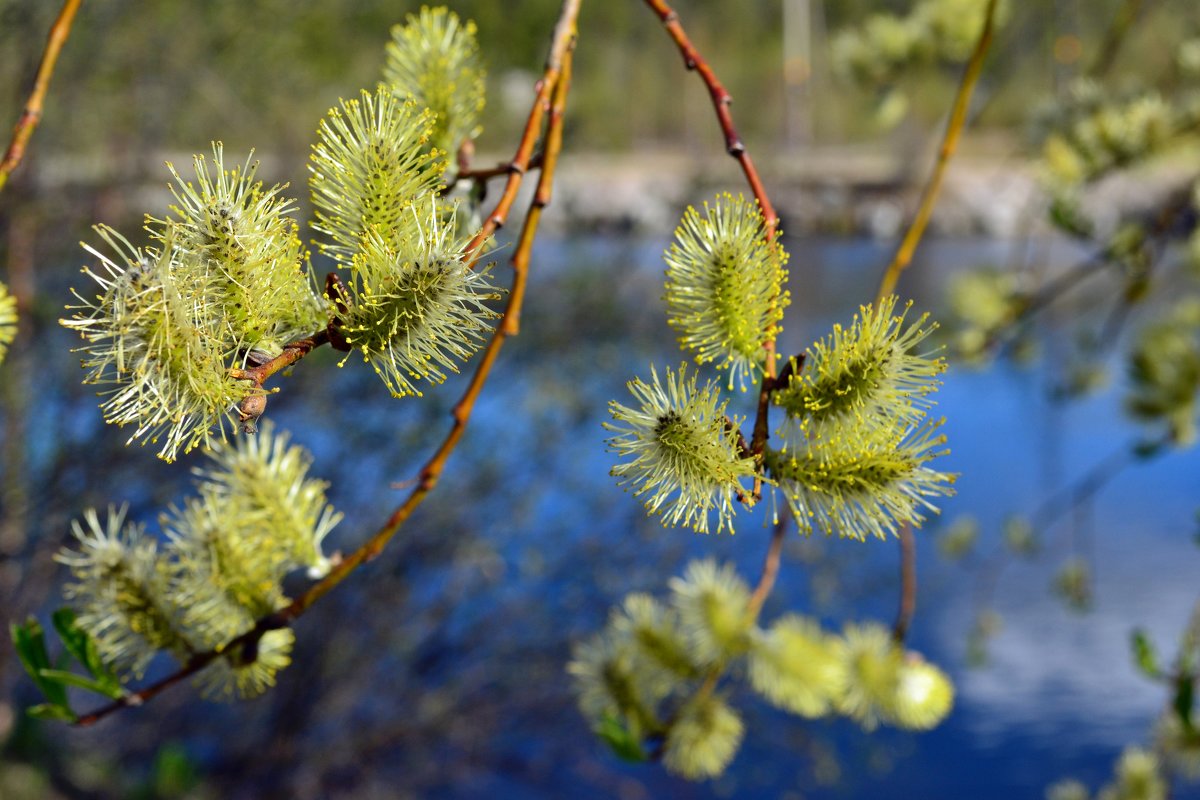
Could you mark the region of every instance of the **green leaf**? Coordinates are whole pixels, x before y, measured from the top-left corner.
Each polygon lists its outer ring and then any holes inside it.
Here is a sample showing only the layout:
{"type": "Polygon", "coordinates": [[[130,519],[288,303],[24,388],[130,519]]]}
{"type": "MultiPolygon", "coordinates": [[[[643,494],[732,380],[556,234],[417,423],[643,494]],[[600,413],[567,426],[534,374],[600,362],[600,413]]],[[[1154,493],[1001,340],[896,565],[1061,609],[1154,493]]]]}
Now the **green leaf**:
{"type": "Polygon", "coordinates": [[[201,781],[196,765],[189,756],[186,748],[176,743],[169,743],[162,746],[155,758],[152,769],[151,782],[155,792],[155,797],[179,797],[187,794],[196,788],[201,781]]]}
{"type": "Polygon", "coordinates": [[[52,623],[66,649],[77,662],[86,666],[88,635],[75,624],[75,614],[72,609],[65,607],[59,609],[52,614],[52,623]]]}
{"type": "Polygon", "coordinates": [[[46,703],[31,707],[26,711],[30,716],[37,719],[57,720],[67,722],[74,722],[77,718],[75,714],[66,706],[50,703],[46,703]]]}
{"type": "Polygon", "coordinates": [[[1155,649],[1152,643],[1144,630],[1137,629],[1132,633],[1131,643],[1135,664],[1147,677],[1156,678],[1161,674],[1155,649]]]}
{"type": "Polygon", "coordinates": [[[1194,697],[1194,681],[1185,679],[1178,682],[1173,703],[1173,708],[1181,723],[1184,730],[1190,734],[1196,732],[1192,716],[1194,697]]]}
{"type": "Polygon", "coordinates": [[[63,670],[49,669],[41,669],[40,673],[42,677],[64,685],[70,685],[114,699],[120,698],[124,693],[119,686],[111,687],[102,681],[80,675],[76,673],[63,670]]]}
{"type": "Polygon", "coordinates": [[[74,610],[64,607],[55,612],[52,616],[53,623],[68,652],[96,679],[95,683],[99,688],[92,690],[113,698],[120,697],[123,692],[119,678],[113,670],[100,658],[95,641],[76,624],[74,610]]]}
{"type": "Polygon", "coordinates": [[[606,715],[597,728],[595,732],[610,748],[621,759],[632,762],[643,762],[647,760],[639,737],[623,725],[619,719],[612,715],[606,715]]]}
{"type": "Polygon", "coordinates": [[[13,643],[23,667],[40,689],[51,705],[60,706],[69,712],[65,687],[60,683],[43,677],[40,672],[51,667],[50,659],[46,648],[43,630],[39,622],[31,616],[24,625],[10,624],[10,633],[13,643]]]}

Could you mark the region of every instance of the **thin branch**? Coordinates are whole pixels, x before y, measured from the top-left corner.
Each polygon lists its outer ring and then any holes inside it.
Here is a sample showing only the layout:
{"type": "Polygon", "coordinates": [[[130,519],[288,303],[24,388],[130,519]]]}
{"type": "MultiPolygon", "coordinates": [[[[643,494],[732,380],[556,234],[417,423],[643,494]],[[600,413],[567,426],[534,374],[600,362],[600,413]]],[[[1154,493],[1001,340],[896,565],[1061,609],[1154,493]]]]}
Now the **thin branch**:
{"type": "MultiPolygon", "coordinates": [[[[556,90],[569,72],[575,37],[580,0],[564,0],[548,58],[530,120],[542,120],[548,110],[558,108],[558,114],[551,112],[547,133],[547,158],[539,179],[539,185],[513,258],[514,281],[504,313],[464,393],[452,411],[454,422],[441,445],[420,471],[415,487],[406,499],[365,543],[334,566],[330,573],[279,611],[259,619],[251,629],[219,648],[195,656],[177,671],[159,681],[78,718],[74,724],[81,727],[91,725],[123,708],[139,705],[201,670],[226,653],[255,642],[268,631],[288,626],[359,567],[377,556],[439,481],[446,461],[461,439],[475,404],[505,339],[516,329],[510,321],[518,317],[524,294],[525,274],[541,210],[550,200],[550,188],[561,140],[562,111],[567,89],[556,90]]],[[[528,126],[514,163],[527,164],[537,132],[530,134],[528,126]]],[[[506,214],[513,201],[506,195],[497,206],[501,217],[506,214]]],[[[476,247],[488,237],[476,237],[476,247]]]]}
{"type": "Polygon", "coordinates": [[[743,141],[735,128],[729,108],[732,103],[732,97],[723,86],[709,65],[695,47],[682,27],[677,13],[663,0],[645,0],[648,6],[657,14],[680,51],[687,69],[698,73],[707,88],[725,139],[725,151],[738,161],[763,214],[767,241],[773,241],[778,225],[778,217],[768,197],[743,141]]]}
{"type": "Polygon", "coordinates": [[[1145,0],[1124,0],[1114,16],[1095,59],[1089,67],[1087,73],[1091,78],[1100,78],[1107,74],[1115,62],[1121,48],[1145,4],[1145,0]]]}
{"type": "Polygon", "coordinates": [[[543,117],[550,106],[551,95],[560,75],[563,59],[568,49],[568,44],[574,40],[580,0],[563,0],[562,10],[553,35],[553,45],[545,66],[543,76],[536,85],[536,96],[515,156],[509,164],[507,181],[500,199],[480,230],[467,245],[466,252],[475,255],[477,261],[482,252],[482,247],[495,232],[505,224],[523,177],[530,167],[533,151],[541,130],[543,117]]]}
{"type": "MultiPolygon", "coordinates": [[[[750,625],[756,621],[767,598],[773,589],[780,569],[783,545],[786,539],[789,519],[786,508],[776,520],[759,578],[747,605],[747,613],[750,625]]],[[[727,670],[728,664],[719,663],[709,669],[692,698],[697,703],[710,696],[727,670]]],[[[672,725],[674,721],[668,721],[667,728],[672,725]]]]}
{"type": "Polygon", "coordinates": [[[69,35],[74,18],[82,0],[66,0],[50,31],[36,75],[33,89],[16,124],[8,147],[0,163],[0,191],[4,188],[12,171],[21,163],[28,142],[42,117],[44,102],[59,54],[69,35]]]}
{"type": "MultiPolygon", "coordinates": [[[[522,169],[511,161],[499,163],[492,167],[462,170],[455,176],[454,181],[448,189],[458,182],[468,181],[484,182],[496,177],[509,175],[522,169]]],[[[542,167],[543,157],[540,153],[531,157],[527,169],[538,169],[542,167]]]]}
{"type": "Polygon", "coordinates": [[[753,619],[757,618],[767,598],[774,587],[780,567],[782,550],[786,535],[788,524],[787,506],[779,516],[774,526],[770,542],[759,578],[748,604],[748,612],[753,619]]]}
{"type": "MultiPolygon", "coordinates": [[[[698,51],[683,28],[675,11],[663,0],[644,0],[659,18],[679,50],[687,70],[697,72],[707,89],[724,137],[726,152],[738,161],[751,190],[758,203],[764,224],[764,236],[770,246],[775,244],[779,219],[745,145],[734,124],[730,110],[732,98],[707,62],[698,51]]],[[[753,491],[748,501],[755,501],[761,497],[763,457],[769,433],[768,415],[776,370],[775,335],[772,329],[761,344],[765,352],[764,377],[760,387],[750,447],[759,464],[759,470],[755,475],[753,491]]]]}
{"type": "Polygon", "coordinates": [[[267,378],[291,366],[313,350],[329,342],[329,329],[324,329],[306,337],[296,340],[285,345],[281,354],[255,367],[239,370],[233,370],[233,377],[252,381],[260,388],[267,378]]]}
{"type": "Polygon", "coordinates": [[[911,523],[905,522],[899,529],[899,537],[901,557],[900,566],[901,587],[897,615],[893,630],[893,641],[898,645],[903,645],[915,614],[917,586],[915,541],[911,523]]]}
{"type": "MultiPolygon", "coordinates": [[[[1000,345],[1016,336],[1015,331],[1037,314],[1090,277],[1101,273],[1108,268],[1121,266],[1120,251],[1110,242],[1092,254],[1068,268],[1033,292],[1024,297],[1015,311],[1009,318],[990,332],[983,346],[985,352],[1000,345]]],[[[1148,236],[1156,242],[1161,258],[1163,242],[1181,216],[1190,209],[1190,192],[1182,192],[1167,198],[1155,215],[1154,225],[1147,231],[1148,236]]],[[[1128,304],[1128,298],[1123,298],[1121,304],[1128,304]]]]}
{"type": "Polygon", "coordinates": [[[999,0],[989,0],[985,13],[984,25],[959,85],[934,168],[923,190],[917,212],[882,279],[877,296],[877,303],[894,292],[900,273],[909,265],[922,238],[939,195],[947,165],[955,152],[964,129],[973,92],[982,71],[983,63],[993,38],[995,11],[999,0]]]}
{"type": "Polygon", "coordinates": [[[526,287],[529,262],[533,244],[543,211],[552,200],[553,180],[562,146],[563,128],[563,115],[571,80],[575,35],[572,31],[567,49],[563,56],[561,73],[558,77],[549,111],[549,118],[539,179],[529,210],[526,215],[512,262],[514,278],[510,296],[511,313],[506,313],[499,327],[501,336],[505,337],[518,335],[520,326],[520,314],[526,287]]]}
{"type": "MultiPolygon", "coordinates": [[[[1044,531],[1064,516],[1090,500],[1125,469],[1136,463],[1161,456],[1168,451],[1171,440],[1169,435],[1143,443],[1141,454],[1134,446],[1123,445],[1099,461],[1074,481],[1045,498],[1027,517],[1034,532],[1044,531]]],[[[978,611],[992,606],[1001,575],[1014,558],[1012,552],[1002,545],[983,560],[976,571],[974,605],[978,611]]],[[[1044,546],[1049,546],[1055,542],[1046,542],[1044,546]]]]}

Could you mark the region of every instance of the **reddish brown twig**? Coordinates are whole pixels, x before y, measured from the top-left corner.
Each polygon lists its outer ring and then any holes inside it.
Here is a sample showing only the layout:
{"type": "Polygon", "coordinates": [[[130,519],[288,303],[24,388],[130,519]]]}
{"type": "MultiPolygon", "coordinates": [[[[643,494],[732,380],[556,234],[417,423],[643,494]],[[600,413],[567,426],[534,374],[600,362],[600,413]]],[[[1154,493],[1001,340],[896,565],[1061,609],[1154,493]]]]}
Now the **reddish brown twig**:
{"type": "Polygon", "coordinates": [[[775,584],[778,574],[781,562],[783,544],[786,538],[788,518],[785,507],[784,511],[779,515],[772,532],[772,536],[759,578],[748,604],[748,612],[752,618],[756,619],[775,584]]]}
{"type": "MultiPolygon", "coordinates": [[[[530,118],[540,120],[550,111],[546,134],[547,152],[538,187],[513,257],[514,281],[504,313],[465,391],[453,410],[453,425],[440,446],[420,471],[415,487],[406,499],[365,543],[333,567],[330,573],[278,612],[258,620],[253,628],[218,649],[196,655],[175,673],[77,719],[75,726],[91,725],[123,708],[139,705],[201,670],[225,653],[257,641],[265,632],[287,626],[359,567],[377,556],[438,482],[447,460],[461,439],[475,404],[505,339],[516,330],[510,320],[519,317],[528,262],[541,212],[550,199],[554,169],[562,139],[562,111],[565,101],[580,0],[564,0],[544,73],[530,118]]],[[[514,163],[528,164],[528,152],[537,136],[527,128],[514,163]]],[[[505,215],[512,202],[512,197],[505,197],[499,202],[505,215]]]]}
{"type": "Polygon", "coordinates": [[[507,166],[508,178],[500,199],[480,230],[467,245],[466,252],[475,255],[478,260],[485,242],[507,221],[508,214],[515,199],[523,177],[530,167],[533,150],[542,128],[543,115],[551,108],[551,97],[562,67],[562,58],[566,51],[566,42],[574,39],[579,0],[564,0],[561,13],[554,34],[554,44],[543,75],[536,85],[536,96],[515,156],[507,166]]]}
{"type": "MultiPolygon", "coordinates": [[[[742,139],[736,130],[730,110],[732,98],[707,62],[700,54],[681,25],[677,13],[663,0],[644,0],[660,19],[681,53],[686,68],[697,73],[703,81],[708,91],[724,137],[726,152],[737,160],[762,213],[765,239],[770,244],[774,245],[778,226],[778,216],[742,139]]],[[[766,353],[764,377],[760,387],[750,447],[761,466],[769,433],[769,409],[776,371],[774,329],[766,334],[762,345],[766,353]]],[[[752,502],[760,498],[762,489],[762,471],[755,475],[753,491],[747,501],[752,502]]]]}
{"type": "MultiPolygon", "coordinates": [[[[493,167],[461,170],[455,177],[454,183],[466,181],[486,181],[499,176],[508,175],[520,169],[512,161],[498,163],[493,167]]],[[[531,157],[527,169],[540,169],[543,161],[543,154],[538,154],[531,157]]]]}
{"type": "Polygon", "coordinates": [[[946,169],[955,152],[965,126],[973,92],[982,71],[983,63],[993,38],[995,13],[998,0],[989,0],[985,13],[984,25],[962,76],[942,140],[935,165],[923,190],[917,212],[893,258],[884,273],[877,295],[876,303],[894,292],[900,273],[910,264],[924,233],[939,195],[946,169]]]}
{"type": "Polygon", "coordinates": [[[905,522],[899,527],[899,537],[901,557],[900,564],[901,589],[896,620],[893,629],[893,640],[899,645],[903,645],[915,614],[917,586],[915,541],[911,523],[905,522]]]}
{"type": "Polygon", "coordinates": [[[45,97],[59,54],[69,35],[73,21],[82,0],[66,0],[50,31],[31,93],[14,128],[11,140],[0,164],[0,191],[4,188],[12,171],[21,163],[29,140],[42,117],[45,97]]]}
{"type": "MultiPolygon", "coordinates": [[[[662,22],[681,53],[687,69],[698,73],[707,88],[724,137],[726,152],[737,160],[762,213],[765,239],[773,247],[776,243],[778,217],[744,143],[735,127],[730,110],[732,98],[690,40],[682,26],[675,11],[663,0],[644,0],[662,22]]],[[[762,496],[762,460],[769,432],[769,411],[771,395],[776,387],[775,333],[773,329],[765,335],[763,346],[766,356],[749,450],[758,459],[760,471],[756,473],[752,495],[739,494],[739,501],[753,503],[762,496]]],[[[750,617],[756,618],[775,584],[780,566],[782,549],[786,533],[786,515],[781,515],[775,525],[761,572],[748,606],[750,617]]],[[[723,670],[715,669],[707,675],[696,696],[703,697],[714,691],[723,670]]]]}
{"type": "Polygon", "coordinates": [[[709,92],[724,137],[726,152],[738,161],[763,214],[767,241],[773,241],[778,224],[778,217],[743,141],[737,132],[729,108],[733,100],[709,65],[699,53],[684,30],[675,11],[663,0],[645,0],[648,6],[657,14],[680,51],[686,68],[699,74],[709,92]]]}

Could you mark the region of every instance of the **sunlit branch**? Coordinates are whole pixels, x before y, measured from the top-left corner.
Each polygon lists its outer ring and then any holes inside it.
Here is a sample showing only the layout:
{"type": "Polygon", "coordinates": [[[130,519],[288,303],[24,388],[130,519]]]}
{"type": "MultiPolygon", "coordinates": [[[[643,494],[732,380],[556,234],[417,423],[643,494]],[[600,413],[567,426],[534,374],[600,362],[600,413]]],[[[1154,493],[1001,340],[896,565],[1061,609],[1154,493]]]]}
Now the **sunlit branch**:
{"type": "Polygon", "coordinates": [[[0,191],[4,188],[12,171],[21,163],[28,142],[42,117],[45,97],[61,50],[69,35],[74,18],[82,0],[66,0],[51,29],[36,76],[33,89],[14,128],[11,140],[0,163],[0,191]]]}
{"type": "MultiPolygon", "coordinates": [[[[437,484],[447,460],[462,437],[476,402],[506,337],[516,331],[514,320],[518,318],[524,295],[525,275],[541,212],[550,199],[550,188],[562,139],[562,111],[565,104],[570,63],[574,45],[580,0],[564,0],[535,103],[514,164],[527,166],[540,121],[548,115],[546,155],[537,190],[513,257],[514,278],[505,311],[464,393],[452,411],[454,423],[438,449],[424,465],[409,496],[365,543],[333,566],[329,573],[282,609],[258,620],[251,629],[218,649],[196,655],[175,673],[75,720],[75,726],[89,726],[120,709],[140,705],[209,665],[224,653],[257,641],[268,631],[286,627],[362,565],[378,555],[437,484]]],[[[501,200],[489,220],[506,215],[516,193],[515,188],[501,200]]],[[[512,174],[509,183],[519,185],[520,174],[512,174]]],[[[479,243],[487,239],[476,237],[479,243]]]]}
{"type": "Polygon", "coordinates": [[[923,236],[940,192],[946,169],[956,150],[967,120],[972,94],[980,76],[985,58],[993,38],[996,6],[999,0],[989,0],[985,13],[984,24],[973,52],[966,66],[956,94],[934,167],[923,190],[917,212],[891,262],[884,273],[877,295],[877,301],[893,293],[901,272],[908,267],[923,236]]]}
{"type": "Polygon", "coordinates": [[[467,246],[466,252],[475,255],[477,261],[481,254],[483,245],[507,220],[508,214],[515,199],[523,177],[530,167],[534,148],[542,128],[543,117],[551,106],[551,97],[562,68],[562,60],[568,49],[568,44],[574,40],[580,0],[564,0],[558,23],[554,33],[554,43],[542,77],[536,85],[536,96],[515,156],[507,167],[508,177],[500,199],[480,230],[467,246]]]}
{"type": "MultiPolygon", "coordinates": [[[[707,89],[724,137],[726,152],[738,161],[763,216],[765,239],[772,245],[775,241],[778,225],[778,216],[743,141],[734,124],[730,110],[732,98],[707,62],[697,50],[679,21],[678,14],[663,0],[644,0],[660,19],[681,53],[686,69],[697,72],[707,89]]],[[[774,333],[769,333],[762,344],[766,354],[764,377],[760,387],[750,447],[761,467],[755,478],[753,492],[747,503],[761,498],[762,484],[761,464],[769,433],[768,415],[771,395],[775,385],[776,361],[774,333]]]]}

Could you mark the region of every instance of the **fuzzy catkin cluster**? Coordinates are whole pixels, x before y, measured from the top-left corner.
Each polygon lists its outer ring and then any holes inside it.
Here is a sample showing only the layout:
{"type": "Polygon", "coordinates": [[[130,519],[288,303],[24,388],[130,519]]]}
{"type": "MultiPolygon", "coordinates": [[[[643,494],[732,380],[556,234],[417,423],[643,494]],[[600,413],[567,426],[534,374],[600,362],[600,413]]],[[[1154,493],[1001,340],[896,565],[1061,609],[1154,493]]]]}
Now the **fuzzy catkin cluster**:
{"type": "MultiPolygon", "coordinates": [[[[124,677],[140,677],[157,652],[167,652],[183,663],[192,655],[217,649],[250,630],[257,620],[289,602],[279,585],[286,574],[300,568],[317,577],[330,566],[320,550],[323,539],[342,517],[325,502],[325,482],[308,477],[310,457],[267,423],[257,437],[239,437],[237,446],[220,445],[211,453],[212,467],[196,471],[196,494],[161,517],[166,542],[147,535],[143,526],[125,521],[125,510],[111,510],[103,523],[93,509],[72,526],[78,546],[56,556],[73,572],[65,593],[76,610],[78,626],[92,638],[103,661],[124,677]]],[[[231,649],[197,678],[206,696],[223,699],[255,696],[273,685],[276,673],[288,664],[293,635],[287,629],[269,631],[251,648],[231,649]]]]}
{"type": "Polygon", "coordinates": [[[475,270],[475,253],[466,252],[473,233],[459,222],[473,218],[470,208],[460,215],[458,202],[446,198],[447,155],[479,132],[478,119],[483,110],[485,84],[473,22],[464,24],[446,8],[425,9],[392,30],[382,84],[373,92],[363,91],[358,99],[344,100],[321,122],[309,165],[317,247],[336,260],[344,275],[331,294],[338,311],[331,327],[347,349],[357,349],[395,396],[419,395],[421,382],[438,384],[481,347],[498,315],[485,304],[500,297],[490,278],[490,265],[475,270]]]}
{"type": "MultiPolygon", "coordinates": [[[[935,511],[931,498],[951,493],[952,475],[928,468],[927,462],[945,453],[940,421],[927,418],[945,361],[918,350],[933,328],[924,317],[906,325],[907,307],[897,315],[893,296],[874,306],[863,307],[849,327],[839,326],[788,366],[788,377],[771,395],[785,414],[773,447],[765,449],[760,464],[739,439],[740,420],[727,417],[719,385],[710,381],[698,387],[696,374],[667,370],[663,381],[652,367],[650,384],[638,379],[628,384],[637,404],[610,403],[609,448],[623,460],[610,473],[641,498],[649,515],[661,515],[666,526],[683,525],[708,533],[711,512],[717,512],[717,531],[732,531],[736,505],[747,497],[741,480],[759,475],[783,490],[803,532],[818,530],[860,540],[892,536],[901,524],[921,525],[924,510],[935,511]]],[[[698,361],[729,369],[732,376],[756,369],[762,342],[774,339],[784,301],[782,261],[761,239],[761,219],[749,204],[722,197],[704,221],[691,209],[667,258],[667,301],[683,347],[699,350],[698,361]]]]}
{"type": "Polygon", "coordinates": [[[776,434],[783,447],[766,452],[767,468],[787,497],[801,529],[863,540],[869,535],[885,539],[904,523],[920,526],[924,510],[936,510],[929,498],[949,494],[954,476],[927,467],[926,463],[944,453],[945,438],[937,432],[943,421],[928,419],[929,396],[938,386],[937,376],[946,368],[943,360],[917,351],[930,332],[925,316],[906,326],[907,309],[895,315],[895,297],[889,297],[877,306],[864,306],[848,329],[837,325],[830,336],[808,348],[802,365],[795,361],[788,383],[773,396],[786,418],[776,434]]]}
{"type": "Polygon", "coordinates": [[[442,198],[446,170],[445,151],[475,133],[483,101],[483,78],[472,28],[444,10],[426,10],[395,31],[389,51],[388,86],[343,103],[322,122],[310,165],[317,245],[347,273],[328,300],[317,292],[284,186],[263,187],[252,159],[227,168],[221,144],[214,144],[212,163],[197,155],[194,180],[183,178],[172,165],[174,203],[162,218],[147,217],[151,245],[138,248],[107,226],[95,229],[109,252],[86,247],[98,263],[84,270],[100,288],[94,296],[78,293],[63,324],[81,334],[85,381],[103,386],[101,407],[108,422],[134,427],[130,441],[155,442],[166,460],[225,436],[240,423],[252,428],[255,415],[244,402],[265,394],[243,371],[278,356],[289,342],[325,329],[340,348],[359,350],[395,395],[417,394],[420,381],[438,383],[481,347],[496,314],[485,305],[499,294],[465,250],[471,232],[460,230],[456,204],[442,198]]]}
{"type": "Polygon", "coordinates": [[[1171,785],[1170,774],[1164,765],[1160,754],[1152,750],[1130,745],[1123,750],[1115,765],[1113,779],[1092,796],[1084,783],[1074,779],[1067,779],[1056,782],[1047,788],[1045,795],[1049,800],[1102,800],[1168,800],[1171,796],[1171,785]]]}
{"type": "Polygon", "coordinates": [[[976,362],[986,358],[990,346],[998,335],[1020,315],[1024,302],[1019,277],[1011,272],[990,268],[959,271],[951,277],[947,297],[952,316],[953,338],[956,355],[966,360],[976,362]]]}
{"type": "MultiPolygon", "coordinates": [[[[75,576],[67,591],[78,609],[78,628],[122,678],[138,677],[158,651],[182,660],[220,650],[288,603],[280,584],[287,573],[304,567],[314,579],[329,570],[320,542],[340,518],[325,501],[325,484],[307,477],[310,458],[267,425],[259,437],[229,445],[225,435],[239,423],[251,433],[266,393],[261,384],[277,364],[258,370],[298,341],[301,352],[324,340],[347,352],[358,350],[396,395],[418,394],[421,382],[439,383],[479,349],[497,315],[486,304],[500,295],[467,249],[472,208],[460,215],[458,203],[447,198],[445,153],[477,133],[484,86],[473,29],[444,9],[425,10],[394,30],[388,53],[387,84],[333,108],[321,125],[310,163],[317,246],[343,271],[327,281],[327,297],[317,292],[285,186],[264,187],[252,158],[227,166],[222,145],[213,144],[212,160],[196,156],[193,177],[184,177],[170,164],[174,202],[162,216],[145,219],[150,243],[139,248],[111,227],[96,226],[104,247],[84,246],[96,261],[83,271],[99,286],[94,296],[72,290],[76,300],[61,324],[81,334],[85,381],[103,386],[101,407],[108,422],[134,427],[130,441],[155,442],[166,461],[200,446],[207,448],[213,466],[197,471],[197,493],[161,516],[161,541],[113,510],[104,521],[92,510],[74,528],[80,546],[59,556],[75,576]]],[[[250,697],[266,689],[289,660],[293,633],[276,629],[223,654],[198,677],[207,695],[250,697]]],[[[0,358],[13,330],[15,305],[0,285],[0,358]]]]}
{"type": "Polygon", "coordinates": [[[704,561],[690,563],[683,577],[671,580],[672,595],[668,604],[642,593],[631,594],[614,610],[605,629],[576,648],[570,667],[582,712],[611,744],[636,757],[649,741],[663,740],[663,764],[671,771],[694,780],[720,775],[735,755],[745,730],[740,716],[726,695],[702,688],[708,675],[724,669],[744,675],[751,689],[778,708],[809,719],[837,715],[849,717],[869,731],[881,723],[918,730],[934,727],[948,714],[953,702],[953,685],[940,670],[893,643],[890,632],[878,624],[848,624],[840,635],[824,631],[815,620],[789,613],[764,628],[757,625],[749,606],[750,591],[731,566],[704,561]]]}
{"type": "Polygon", "coordinates": [[[1137,334],[1129,354],[1128,368],[1130,383],[1125,406],[1136,419],[1163,427],[1174,443],[1183,446],[1195,442],[1200,411],[1200,297],[1186,294],[1165,311],[1157,320],[1144,326],[1137,334]]]}
{"type": "Polygon", "coordinates": [[[325,303],[316,293],[288,200],[281,198],[281,185],[266,189],[255,179],[256,165],[249,158],[242,166],[226,167],[222,145],[214,144],[212,164],[199,155],[195,160],[195,182],[185,180],[172,166],[176,203],[163,219],[146,219],[153,244],[138,249],[114,229],[98,225],[95,230],[109,252],[84,245],[99,263],[83,270],[99,286],[99,293],[90,297],[73,290],[77,303],[66,308],[74,314],[61,322],[84,338],[82,365],[88,371],[85,381],[103,386],[101,408],[108,422],[135,428],[129,440],[160,443],[159,455],[168,461],[215,438],[223,441],[240,420],[235,408],[240,401],[262,391],[235,377],[233,371],[274,357],[291,338],[324,325],[325,303]]]}
{"type": "Polygon", "coordinates": [[[1153,154],[1181,132],[1195,125],[1200,108],[1174,103],[1157,92],[1147,91],[1121,96],[1112,96],[1099,83],[1083,78],[1070,85],[1065,99],[1043,113],[1039,125],[1044,131],[1042,156],[1044,177],[1051,186],[1061,191],[1091,180],[1112,169],[1130,165],[1153,154]]]}
{"type": "MultiPolygon", "coordinates": [[[[732,531],[736,506],[752,504],[762,483],[781,488],[803,533],[816,529],[860,540],[894,534],[900,524],[919,524],[935,496],[949,494],[953,476],[930,469],[926,463],[944,452],[939,422],[927,419],[944,361],[918,350],[932,329],[925,317],[906,325],[907,308],[897,314],[895,297],[862,309],[849,327],[840,326],[767,382],[765,348],[774,344],[786,299],[783,248],[766,240],[759,210],[743,200],[722,196],[702,215],[689,208],[668,253],[665,302],[682,348],[695,351],[697,362],[729,371],[729,386],[763,375],[763,393],[783,414],[783,422],[760,457],[746,439],[740,418],[728,416],[720,382],[700,380],[686,365],[628,383],[634,404],[610,402],[609,449],[620,458],[610,473],[668,526],[683,525],[707,534],[715,511],[717,532],[732,531]]],[[[668,605],[640,592],[628,596],[602,631],[578,647],[569,668],[584,716],[619,756],[645,761],[648,745],[660,745],[665,768],[693,780],[721,775],[739,748],[745,726],[729,698],[715,689],[723,676],[745,676],[752,688],[773,705],[810,719],[840,713],[870,730],[883,722],[917,730],[937,726],[952,706],[953,686],[941,671],[895,644],[889,631],[876,624],[847,625],[840,636],[823,631],[815,620],[788,613],[765,629],[756,624],[761,603],[732,569],[709,561],[692,563],[683,577],[673,580],[668,605]]]]}
{"type": "Polygon", "coordinates": [[[317,217],[318,245],[339,262],[347,277],[334,296],[339,309],[335,327],[347,345],[358,350],[396,397],[419,393],[420,382],[439,383],[481,347],[497,314],[485,304],[499,296],[487,269],[475,270],[465,237],[456,224],[457,206],[441,198],[444,163],[439,152],[424,149],[434,128],[434,116],[382,89],[343,103],[323,121],[310,163],[312,197],[317,217]]]}
{"type": "Polygon", "coordinates": [[[464,140],[476,138],[481,131],[478,121],[485,104],[486,75],[480,59],[474,22],[461,23],[457,15],[443,7],[434,9],[423,7],[418,14],[408,16],[407,25],[394,25],[386,52],[387,60],[384,71],[385,83],[401,98],[409,97],[434,115],[435,121],[429,137],[431,145],[445,152],[455,153],[464,140]]]}
{"type": "Polygon", "coordinates": [[[729,386],[739,385],[745,391],[747,379],[755,380],[761,376],[766,354],[763,343],[774,338],[789,298],[785,290],[787,254],[781,246],[766,241],[762,216],[756,204],[727,194],[718,196],[712,206],[705,202],[704,215],[689,206],[666,255],[666,301],[669,324],[678,332],[681,348],[694,351],[697,364],[711,363],[729,372],[729,386]]]}
{"type": "Polygon", "coordinates": [[[630,488],[636,497],[644,497],[643,504],[649,515],[662,515],[665,526],[685,525],[705,534],[709,531],[711,511],[717,514],[716,532],[732,531],[736,497],[742,490],[741,481],[754,473],[754,459],[740,452],[735,432],[738,421],[726,419],[726,402],[719,399],[720,387],[712,381],[698,387],[696,373],[688,373],[686,363],[676,371],[666,368],[662,380],[652,365],[650,383],[635,379],[627,385],[637,403],[633,407],[610,401],[610,412],[614,422],[604,426],[615,435],[608,440],[611,451],[627,460],[610,470],[620,485],[630,488]]]}

